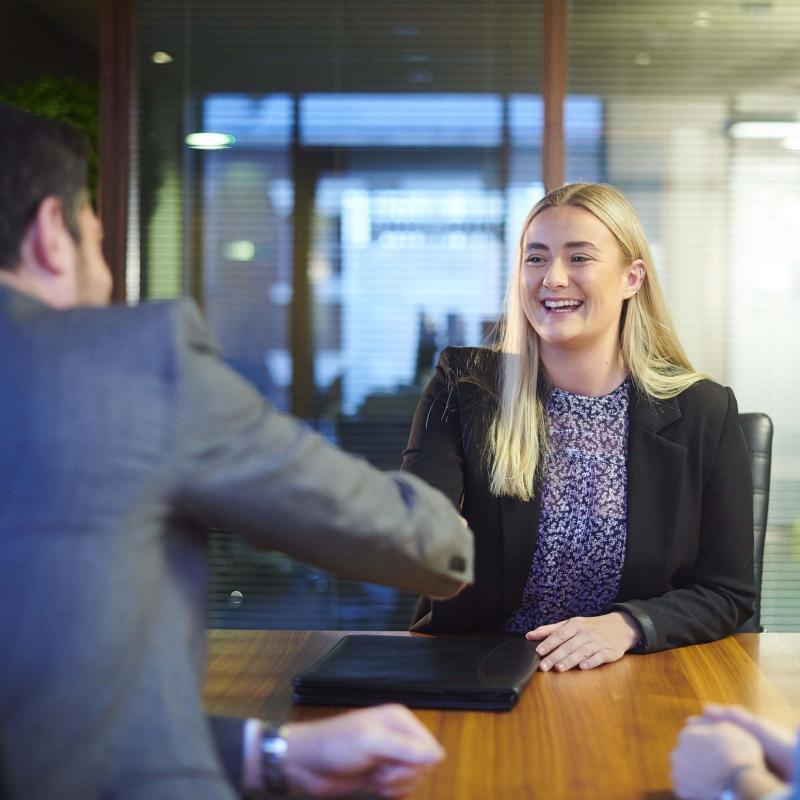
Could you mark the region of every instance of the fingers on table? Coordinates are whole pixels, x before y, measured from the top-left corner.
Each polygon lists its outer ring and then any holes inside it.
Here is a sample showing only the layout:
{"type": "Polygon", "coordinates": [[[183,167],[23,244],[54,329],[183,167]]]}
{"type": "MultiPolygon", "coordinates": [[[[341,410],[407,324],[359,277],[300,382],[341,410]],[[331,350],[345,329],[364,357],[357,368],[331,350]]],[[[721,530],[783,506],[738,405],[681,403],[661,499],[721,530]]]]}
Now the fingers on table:
{"type": "Polygon", "coordinates": [[[589,669],[615,659],[614,653],[605,640],[592,631],[584,630],[576,634],[544,657],[539,667],[544,671],[554,668],[558,671],[565,671],[578,666],[583,669],[589,669]]]}
{"type": "MultiPolygon", "coordinates": [[[[540,626],[526,634],[526,639],[531,640],[541,640],[546,641],[548,637],[549,637],[557,631],[567,625],[570,620],[567,620],[559,622],[540,626]]],[[[537,652],[539,652],[539,648],[537,648],[537,652]]]]}

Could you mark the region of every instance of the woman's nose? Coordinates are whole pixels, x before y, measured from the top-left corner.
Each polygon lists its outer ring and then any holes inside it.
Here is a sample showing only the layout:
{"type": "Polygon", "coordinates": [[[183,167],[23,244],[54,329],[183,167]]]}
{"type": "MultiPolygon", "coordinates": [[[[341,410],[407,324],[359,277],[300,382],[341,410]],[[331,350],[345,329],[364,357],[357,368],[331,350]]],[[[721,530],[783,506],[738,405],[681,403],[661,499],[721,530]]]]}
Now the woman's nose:
{"type": "Polygon", "coordinates": [[[569,285],[569,280],[568,273],[565,266],[560,258],[556,258],[552,262],[544,276],[543,282],[544,286],[550,289],[563,288],[569,285]]]}

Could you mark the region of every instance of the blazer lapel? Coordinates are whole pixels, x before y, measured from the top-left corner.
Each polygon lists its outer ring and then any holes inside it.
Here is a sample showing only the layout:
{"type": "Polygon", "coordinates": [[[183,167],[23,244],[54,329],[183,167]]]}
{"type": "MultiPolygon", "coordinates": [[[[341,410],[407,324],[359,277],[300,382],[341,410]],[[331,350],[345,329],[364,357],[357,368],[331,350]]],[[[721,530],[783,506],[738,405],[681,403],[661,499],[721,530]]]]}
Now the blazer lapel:
{"type": "Polygon", "coordinates": [[[658,401],[633,391],[629,413],[629,433],[627,475],[627,536],[625,560],[617,598],[647,596],[649,576],[653,573],[652,565],[659,563],[672,538],[682,490],[687,454],[686,448],[676,444],[659,433],[682,416],[676,399],[658,401]]]}

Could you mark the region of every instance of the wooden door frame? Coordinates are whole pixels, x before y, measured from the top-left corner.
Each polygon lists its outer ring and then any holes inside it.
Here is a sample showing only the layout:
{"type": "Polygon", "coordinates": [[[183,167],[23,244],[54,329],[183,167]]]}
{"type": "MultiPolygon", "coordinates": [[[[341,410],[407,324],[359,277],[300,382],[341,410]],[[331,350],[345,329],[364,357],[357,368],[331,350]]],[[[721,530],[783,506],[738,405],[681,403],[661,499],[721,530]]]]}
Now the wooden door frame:
{"type": "Polygon", "coordinates": [[[131,157],[131,127],[134,78],[133,27],[133,0],[109,0],[100,3],[100,61],[99,94],[100,137],[99,156],[99,214],[104,230],[103,250],[113,276],[112,302],[124,303],[126,299],[126,267],[128,224],[128,204],[131,157]]]}
{"type": "Polygon", "coordinates": [[[563,185],[565,179],[565,151],[563,111],[567,87],[567,19],[566,0],[543,0],[543,24],[542,28],[543,44],[543,78],[544,130],[542,152],[542,171],[546,192],[563,185]]]}

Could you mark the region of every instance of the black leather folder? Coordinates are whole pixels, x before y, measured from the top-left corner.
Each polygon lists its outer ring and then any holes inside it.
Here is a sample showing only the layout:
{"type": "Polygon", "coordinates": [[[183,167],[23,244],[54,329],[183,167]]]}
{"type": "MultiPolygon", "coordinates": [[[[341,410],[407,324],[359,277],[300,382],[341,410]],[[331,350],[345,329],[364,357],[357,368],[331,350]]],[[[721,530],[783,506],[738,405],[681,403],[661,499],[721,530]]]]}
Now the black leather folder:
{"type": "Polygon", "coordinates": [[[418,708],[505,710],[513,708],[541,660],[535,652],[536,643],[526,641],[522,636],[502,635],[417,637],[413,636],[349,635],[344,637],[313,665],[293,678],[295,703],[342,706],[363,706],[389,702],[396,702],[418,708]]]}

